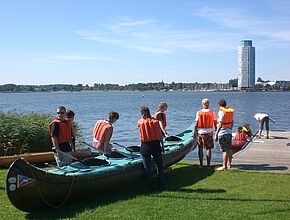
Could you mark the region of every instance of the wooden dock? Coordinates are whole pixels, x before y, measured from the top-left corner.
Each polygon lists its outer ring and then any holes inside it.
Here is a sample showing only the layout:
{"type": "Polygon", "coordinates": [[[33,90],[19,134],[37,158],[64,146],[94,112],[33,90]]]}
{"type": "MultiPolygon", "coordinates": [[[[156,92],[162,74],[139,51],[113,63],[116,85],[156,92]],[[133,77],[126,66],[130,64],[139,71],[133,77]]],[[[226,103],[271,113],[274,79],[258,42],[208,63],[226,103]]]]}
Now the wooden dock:
{"type": "Polygon", "coordinates": [[[267,172],[284,173],[290,173],[290,132],[286,131],[270,131],[270,135],[269,140],[262,136],[262,139],[256,138],[253,144],[249,148],[237,153],[233,158],[232,164],[233,168],[237,168],[242,170],[255,171],[267,172]]]}

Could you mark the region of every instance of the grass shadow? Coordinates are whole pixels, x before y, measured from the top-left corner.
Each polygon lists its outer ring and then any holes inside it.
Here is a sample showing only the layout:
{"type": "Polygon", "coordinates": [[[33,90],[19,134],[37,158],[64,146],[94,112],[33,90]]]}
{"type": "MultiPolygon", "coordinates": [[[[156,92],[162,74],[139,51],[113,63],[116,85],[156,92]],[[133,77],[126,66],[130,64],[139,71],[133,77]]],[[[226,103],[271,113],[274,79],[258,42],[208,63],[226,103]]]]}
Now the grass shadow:
{"type": "MultiPolygon", "coordinates": [[[[26,219],[44,219],[48,217],[55,219],[71,218],[78,214],[88,210],[93,210],[99,207],[107,205],[119,201],[132,199],[140,195],[150,195],[150,196],[159,194],[159,191],[153,192],[149,192],[146,187],[143,178],[135,181],[131,181],[114,188],[108,188],[106,191],[100,192],[97,194],[90,193],[90,195],[81,199],[66,204],[59,209],[48,209],[42,210],[36,213],[30,213],[26,215],[26,219]]],[[[212,168],[200,170],[197,165],[190,165],[186,163],[180,162],[181,167],[176,168],[167,173],[167,186],[165,191],[190,191],[190,189],[185,189],[182,187],[190,186],[213,174],[215,170],[212,168]]],[[[194,191],[201,193],[215,193],[220,192],[219,190],[215,191],[207,189],[197,189],[194,191]]]]}
{"type": "Polygon", "coordinates": [[[270,164],[239,164],[237,165],[233,165],[234,168],[237,168],[241,170],[245,170],[258,171],[281,171],[286,170],[289,168],[285,166],[270,166],[270,164]]]}

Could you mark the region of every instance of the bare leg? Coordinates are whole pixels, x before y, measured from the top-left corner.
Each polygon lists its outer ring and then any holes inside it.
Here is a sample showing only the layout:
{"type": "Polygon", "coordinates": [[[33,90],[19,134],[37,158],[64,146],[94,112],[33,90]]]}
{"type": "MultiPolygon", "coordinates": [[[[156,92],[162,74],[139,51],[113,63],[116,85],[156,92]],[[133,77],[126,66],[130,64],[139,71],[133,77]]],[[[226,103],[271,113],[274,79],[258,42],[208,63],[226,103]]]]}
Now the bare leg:
{"type": "Polygon", "coordinates": [[[227,169],[227,167],[228,155],[226,151],[224,152],[223,153],[223,169],[227,169]]]}
{"type": "Polygon", "coordinates": [[[206,154],[207,158],[207,166],[209,167],[210,166],[211,158],[211,149],[207,149],[207,156],[206,154]]]}
{"type": "Polygon", "coordinates": [[[227,152],[228,156],[227,167],[229,170],[231,168],[232,156],[232,151],[230,150],[228,151],[227,152]]]}
{"type": "Polygon", "coordinates": [[[199,155],[200,166],[203,166],[203,148],[199,147],[198,153],[199,155]]]}

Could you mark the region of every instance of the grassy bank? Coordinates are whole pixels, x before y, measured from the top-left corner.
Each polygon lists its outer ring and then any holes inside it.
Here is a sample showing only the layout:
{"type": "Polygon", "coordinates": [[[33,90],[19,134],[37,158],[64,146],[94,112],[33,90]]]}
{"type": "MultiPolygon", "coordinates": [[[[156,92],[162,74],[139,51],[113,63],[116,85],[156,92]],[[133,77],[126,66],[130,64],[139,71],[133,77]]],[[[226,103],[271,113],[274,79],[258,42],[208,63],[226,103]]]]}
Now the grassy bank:
{"type": "Polygon", "coordinates": [[[214,169],[200,168],[185,162],[181,162],[174,166],[172,171],[167,174],[168,178],[168,187],[166,191],[160,192],[148,193],[142,181],[130,182],[126,185],[121,186],[117,189],[102,193],[83,200],[68,204],[57,210],[46,210],[39,213],[30,214],[24,213],[16,209],[9,203],[5,190],[5,184],[6,170],[0,170],[0,215],[5,219],[21,219],[30,218],[45,219],[49,218],[58,219],[264,219],[290,219],[290,174],[279,174],[246,172],[234,170],[229,172],[215,172],[214,169]]]}

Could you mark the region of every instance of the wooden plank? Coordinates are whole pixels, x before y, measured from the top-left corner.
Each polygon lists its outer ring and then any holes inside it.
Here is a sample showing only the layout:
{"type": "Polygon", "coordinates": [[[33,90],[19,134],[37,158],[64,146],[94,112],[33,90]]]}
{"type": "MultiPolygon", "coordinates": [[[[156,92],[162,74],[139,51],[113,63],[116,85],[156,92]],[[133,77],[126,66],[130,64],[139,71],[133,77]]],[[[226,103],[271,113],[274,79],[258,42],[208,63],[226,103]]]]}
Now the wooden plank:
{"type": "Polygon", "coordinates": [[[242,170],[247,170],[267,172],[290,173],[290,132],[286,131],[270,131],[270,135],[269,139],[262,137],[261,139],[257,138],[251,146],[251,147],[240,153],[236,155],[233,159],[232,164],[234,168],[238,168],[242,170]]]}

